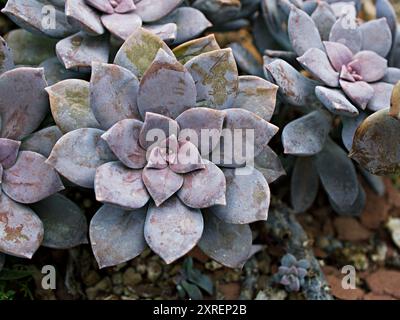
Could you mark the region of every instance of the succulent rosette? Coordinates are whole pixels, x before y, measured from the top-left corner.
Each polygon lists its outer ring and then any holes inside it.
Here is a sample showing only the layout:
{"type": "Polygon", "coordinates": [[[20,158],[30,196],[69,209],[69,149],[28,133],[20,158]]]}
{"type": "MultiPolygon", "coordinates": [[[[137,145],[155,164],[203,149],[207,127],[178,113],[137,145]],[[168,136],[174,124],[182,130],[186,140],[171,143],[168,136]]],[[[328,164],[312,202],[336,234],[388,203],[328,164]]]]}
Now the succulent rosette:
{"type": "Polygon", "coordinates": [[[263,79],[251,76],[239,76],[231,49],[220,49],[212,35],[185,43],[171,51],[162,40],[147,30],[140,28],[123,44],[113,64],[94,63],[90,83],[82,80],[65,80],[48,88],[53,116],[57,124],[65,134],[55,145],[47,161],[62,175],[75,184],[88,188],[94,188],[97,200],[106,204],[96,213],[90,224],[90,237],[93,250],[100,267],[110,266],[132,259],[141,253],[147,245],[169,264],[183,256],[197,244],[210,256],[225,265],[232,267],[241,267],[250,255],[252,239],[249,223],[267,219],[270,195],[268,184],[284,173],[277,157],[267,144],[279,129],[268,122],[274,111],[277,87],[263,79]],[[240,143],[241,150],[246,150],[252,138],[246,129],[254,133],[254,150],[244,153],[231,148],[220,148],[234,143],[230,134],[235,131],[245,133],[240,143]],[[250,166],[252,154],[257,169],[250,166]],[[208,137],[201,134],[203,130],[211,133],[208,137]]]}

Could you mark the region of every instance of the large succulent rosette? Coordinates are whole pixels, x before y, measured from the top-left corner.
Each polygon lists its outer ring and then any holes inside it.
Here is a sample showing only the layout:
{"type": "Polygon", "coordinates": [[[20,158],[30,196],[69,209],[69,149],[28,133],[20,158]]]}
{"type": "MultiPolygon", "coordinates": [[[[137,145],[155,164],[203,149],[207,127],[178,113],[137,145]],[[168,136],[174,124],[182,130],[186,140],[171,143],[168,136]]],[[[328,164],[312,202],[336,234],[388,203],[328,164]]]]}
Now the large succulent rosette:
{"type": "Polygon", "coordinates": [[[95,189],[96,199],[106,204],[96,213],[90,224],[90,237],[93,250],[100,267],[110,266],[132,259],[141,253],[147,244],[169,264],[183,256],[197,244],[212,258],[230,267],[241,267],[250,255],[252,239],[249,223],[267,218],[270,197],[268,183],[284,174],[278,158],[266,144],[279,129],[268,122],[274,110],[277,87],[262,79],[251,76],[239,77],[235,61],[230,49],[220,49],[213,36],[197,39],[179,46],[172,52],[162,40],[144,29],[138,29],[122,46],[113,64],[94,63],[90,83],[80,80],[65,80],[48,88],[53,116],[60,128],[65,134],[55,145],[47,162],[62,175],[77,185],[95,189]],[[233,148],[222,148],[225,152],[217,153],[221,146],[232,145],[233,141],[229,133],[246,132],[240,141],[240,148],[245,151],[253,136],[252,152],[242,153],[233,148]],[[211,132],[210,136],[201,136],[202,129],[211,132]],[[257,168],[251,167],[251,154],[257,168]]]}

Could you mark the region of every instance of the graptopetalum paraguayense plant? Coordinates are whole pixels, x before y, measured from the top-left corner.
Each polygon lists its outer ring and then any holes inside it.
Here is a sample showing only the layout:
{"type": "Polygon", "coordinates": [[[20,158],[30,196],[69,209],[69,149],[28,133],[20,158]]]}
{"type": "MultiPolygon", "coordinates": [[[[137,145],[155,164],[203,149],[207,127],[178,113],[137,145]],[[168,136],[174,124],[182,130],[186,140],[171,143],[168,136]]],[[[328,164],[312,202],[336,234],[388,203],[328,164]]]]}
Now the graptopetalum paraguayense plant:
{"type": "MultiPolygon", "coordinates": [[[[65,134],[55,145],[47,162],[62,175],[77,185],[95,189],[96,199],[106,204],[96,213],[90,224],[90,237],[93,250],[100,267],[115,265],[134,258],[142,252],[147,244],[169,264],[183,256],[197,244],[210,257],[229,267],[241,267],[250,255],[253,238],[248,223],[267,219],[270,195],[268,183],[283,174],[278,158],[266,144],[279,129],[268,122],[274,110],[277,87],[262,79],[250,76],[239,77],[235,61],[230,49],[220,49],[213,36],[197,39],[181,45],[172,52],[162,40],[141,27],[130,36],[116,55],[115,64],[93,63],[90,83],[80,80],[65,80],[48,88],[53,116],[57,124],[65,134]],[[249,166],[250,153],[233,158],[233,152],[240,153],[237,149],[224,149],[224,157],[217,153],[221,145],[231,145],[233,139],[223,133],[245,130],[254,130],[254,152],[256,169],[249,166]],[[212,133],[210,139],[201,135],[202,129],[212,133]],[[149,137],[157,131],[157,141],[149,137]]],[[[245,151],[251,140],[246,132],[241,146],[245,151]]]]}

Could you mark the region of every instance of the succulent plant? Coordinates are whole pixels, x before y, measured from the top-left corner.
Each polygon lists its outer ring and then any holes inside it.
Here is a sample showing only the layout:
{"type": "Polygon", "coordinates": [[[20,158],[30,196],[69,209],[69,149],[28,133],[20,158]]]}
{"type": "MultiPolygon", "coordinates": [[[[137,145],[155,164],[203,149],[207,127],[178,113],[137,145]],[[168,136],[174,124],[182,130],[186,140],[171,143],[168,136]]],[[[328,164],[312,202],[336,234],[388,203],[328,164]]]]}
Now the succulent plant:
{"type": "Polygon", "coordinates": [[[47,161],[62,175],[75,184],[95,190],[97,200],[106,204],[96,213],[90,224],[90,237],[93,250],[100,267],[110,266],[132,259],[141,253],[147,244],[169,264],[184,255],[197,244],[207,254],[224,265],[235,267],[241,267],[250,255],[252,239],[249,223],[267,218],[270,197],[268,184],[283,174],[279,159],[267,145],[278,129],[268,122],[274,110],[277,87],[262,79],[250,76],[239,76],[234,58],[230,49],[220,49],[212,35],[185,43],[171,51],[161,39],[141,27],[130,36],[116,55],[115,64],[93,63],[90,83],[80,80],[65,80],[48,88],[52,113],[57,124],[65,134],[55,145],[47,161]],[[228,146],[233,143],[231,133],[235,131],[245,133],[239,149],[245,150],[252,140],[246,130],[254,131],[254,165],[259,169],[251,168],[251,151],[243,155],[235,148],[223,148],[223,153],[218,153],[221,144],[228,146]],[[201,132],[209,132],[209,136],[202,136],[201,132]]]}
{"type": "Polygon", "coordinates": [[[277,274],[275,276],[280,284],[285,286],[285,289],[290,292],[298,292],[304,284],[304,280],[307,275],[310,265],[308,261],[304,259],[298,260],[293,255],[288,253],[282,257],[281,261],[281,265],[278,270],[277,274]]]}

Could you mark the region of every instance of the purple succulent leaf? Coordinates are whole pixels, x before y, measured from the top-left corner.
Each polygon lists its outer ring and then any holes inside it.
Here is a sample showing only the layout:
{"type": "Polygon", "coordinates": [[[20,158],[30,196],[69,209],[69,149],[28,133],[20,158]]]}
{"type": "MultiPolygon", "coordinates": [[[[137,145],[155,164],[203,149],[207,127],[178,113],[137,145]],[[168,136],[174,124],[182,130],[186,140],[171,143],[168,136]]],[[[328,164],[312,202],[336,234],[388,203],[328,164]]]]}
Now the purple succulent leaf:
{"type": "Polygon", "coordinates": [[[363,41],[362,46],[362,50],[367,50],[375,52],[379,55],[383,57],[387,56],[392,46],[392,34],[388,24],[385,18],[380,18],[382,19],[377,19],[366,22],[360,25],[360,29],[362,33],[362,37],[363,41]]]}
{"type": "Polygon", "coordinates": [[[44,232],[42,223],[36,214],[28,207],[15,202],[2,192],[0,195],[0,209],[1,213],[0,218],[0,251],[6,254],[10,254],[18,257],[31,258],[42,242],[44,232]]]}
{"type": "Polygon", "coordinates": [[[203,215],[205,223],[203,234],[198,245],[203,252],[210,257],[225,266],[232,268],[242,268],[250,255],[252,247],[252,233],[248,224],[240,225],[227,223],[217,218],[213,213],[206,210],[203,215]]]}
{"type": "Polygon", "coordinates": [[[36,152],[43,155],[43,156],[48,157],[56,142],[62,137],[62,133],[57,126],[51,126],[40,130],[24,138],[21,145],[21,150],[31,151],[36,152]]]}
{"type": "Polygon", "coordinates": [[[205,168],[205,165],[197,148],[194,144],[189,141],[179,141],[179,148],[176,155],[175,160],[169,164],[170,169],[176,173],[180,174],[184,174],[192,172],[197,170],[201,170],[205,168]]]}
{"type": "Polygon", "coordinates": [[[92,7],[86,4],[85,0],[65,0],[65,13],[69,22],[74,25],[78,25],[80,29],[89,35],[94,36],[98,36],[104,34],[105,30],[99,15],[92,7]]]}
{"type": "Polygon", "coordinates": [[[355,20],[356,19],[348,15],[344,15],[338,19],[333,26],[330,33],[329,40],[331,42],[337,42],[342,44],[349,48],[354,54],[358,52],[362,49],[362,33],[355,20]]]}
{"type": "Polygon", "coordinates": [[[95,182],[95,188],[96,200],[103,203],[119,206],[128,209],[137,209],[143,207],[149,201],[150,197],[142,180],[142,170],[135,170],[125,167],[121,162],[109,162],[98,167],[96,171],[95,182]]]}
{"type": "Polygon", "coordinates": [[[350,100],[358,107],[364,110],[369,102],[374,96],[374,90],[371,85],[364,81],[358,81],[352,82],[350,81],[340,80],[340,85],[343,91],[350,100]]]}
{"type": "Polygon", "coordinates": [[[0,162],[2,169],[7,169],[13,166],[16,162],[21,143],[21,142],[9,139],[4,138],[0,138],[0,162]]]}
{"type": "Polygon", "coordinates": [[[94,115],[103,129],[108,129],[121,120],[131,118],[136,119],[140,119],[136,101],[139,87],[139,81],[130,71],[117,65],[94,62],[92,65],[92,72],[90,84],[90,105],[94,115]],[[106,90],[107,94],[103,94],[106,90]]]}
{"type": "Polygon", "coordinates": [[[353,54],[350,49],[343,44],[337,42],[333,42],[325,41],[324,44],[326,52],[331,63],[334,68],[337,72],[342,72],[342,68],[352,61],[352,57],[353,59],[353,54]]]}
{"type": "Polygon", "coordinates": [[[367,106],[368,109],[372,111],[377,111],[386,108],[391,105],[390,104],[390,100],[394,85],[382,82],[377,82],[369,85],[374,89],[374,93],[373,97],[369,102],[367,106]]]}
{"type": "Polygon", "coordinates": [[[181,4],[184,0],[165,0],[161,2],[157,0],[142,0],[136,3],[136,8],[135,13],[141,17],[144,22],[154,22],[166,16],[181,4]]]}
{"type": "Polygon", "coordinates": [[[280,266],[278,269],[278,273],[281,275],[285,275],[290,273],[290,269],[288,267],[284,266],[280,266]]]}
{"type": "Polygon", "coordinates": [[[289,123],[284,129],[282,133],[282,139],[285,153],[300,156],[310,156],[319,153],[322,149],[332,126],[332,119],[329,114],[324,111],[314,111],[289,123]]]}
{"type": "Polygon", "coordinates": [[[151,32],[142,28],[137,28],[124,43],[116,55],[114,63],[123,67],[129,70],[140,79],[151,64],[158,53],[159,49],[163,49],[170,56],[174,57],[173,53],[165,43],[158,37],[151,32]]]}
{"type": "Polygon", "coordinates": [[[146,208],[142,208],[137,210],[128,211],[109,205],[103,205],[96,213],[90,223],[89,231],[91,246],[100,269],[101,268],[117,265],[130,260],[140,255],[147,246],[144,236],[144,227],[146,216],[146,208]]]}
{"type": "Polygon", "coordinates": [[[29,151],[20,151],[14,165],[8,169],[5,169],[3,174],[2,189],[11,199],[20,203],[28,204],[37,202],[55,193],[64,189],[63,185],[60,178],[55,170],[50,165],[46,163],[46,158],[38,153],[29,151]]]}
{"type": "Polygon", "coordinates": [[[184,112],[176,118],[180,128],[179,140],[186,140],[192,137],[192,139],[189,139],[199,150],[203,156],[207,155],[217,146],[221,136],[225,117],[225,113],[223,111],[206,108],[201,108],[199,107],[190,109],[184,112]],[[202,131],[207,129],[206,133],[209,135],[202,135],[202,131]]]}
{"type": "Polygon", "coordinates": [[[354,203],[350,205],[338,204],[336,204],[329,196],[328,199],[330,204],[333,210],[340,215],[345,216],[359,217],[361,215],[365,208],[366,200],[366,195],[364,190],[360,184],[359,186],[359,190],[358,195],[354,203]]]}
{"type": "Polygon", "coordinates": [[[80,208],[73,202],[63,195],[57,193],[41,201],[31,205],[31,206],[42,222],[44,229],[44,238],[42,244],[42,246],[55,249],[69,249],[79,245],[88,243],[87,234],[88,227],[86,217],[80,208]]]}
{"type": "Polygon", "coordinates": [[[89,5],[100,11],[104,13],[111,14],[115,12],[118,13],[127,13],[132,11],[136,8],[134,0],[118,0],[114,1],[108,0],[85,0],[88,5],[89,5]]]}
{"type": "Polygon", "coordinates": [[[117,0],[118,5],[114,7],[115,12],[120,13],[127,13],[133,11],[135,8],[136,10],[135,0],[117,0]]]}
{"type": "Polygon", "coordinates": [[[48,100],[45,88],[47,84],[44,77],[44,71],[40,68],[35,68],[21,67],[3,73],[0,77],[0,110],[2,126],[0,137],[19,140],[36,129],[40,124],[46,115],[49,109],[48,104],[48,100]]]}
{"type": "Polygon", "coordinates": [[[14,68],[14,63],[12,54],[11,50],[8,46],[4,39],[0,36],[0,75],[5,72],[10,70],[14,68]]]}
{"type": "Polygon", "coordinates": [[[280,283],[281,284],[285,286],[289,286],[291,283],[291,282],[288,276],[286,275],[285,275],[281,278],[280,283]]]}
{"type": "Polygon", "coordinates": [[[325,88],[326,87],[317,86],[315,89],[315,93],[318,98],[325,107],[332,113],[338,115],[353,117],[358,115],[359,113],[358,109],[348,100],[341,90],[325,88]]]}
{"type": "Polygon", "coordinates": [[[182,202],[189,207],[194,208],[207,208],[216,205],[226,205],[225,192],[226,194],[226,180],[223,172],[213,163],[207,160],[203,160],[205,165],[204,169],[192,172],[184,176],[184,181],[183,185],[177,194],[177,195],[182,202]]]}
{"type": "Polygon", "coordinates": [[[346,152],[340,147],[332,141],[328,140],[323,151],[322,151],[314,158],[316,167],[321,180],[322,184],[328,195],[335,203],[341,206],[351,206],[356,201],[359,191],[359,185],[355,168],[351,160],[347,156],[346,152]]]}
{"type": "Polygon", "coordinates": [[[173,44],[177,37],[177,32],[178,28],[176,24],[174,23],[167,23],[163,24],[157,24],[147,25],[143,28],[151,32],[161,39],[163,41],[168,44],[173,44]]]}
{"type": "Polygon", "coordinates": [[[297,54],[299,56],[303,55],[309,48],[316,48],[321,50],[325,50],[324,49],[319,32],[312,18],[306,13],[300,9],[293,6],[290,12],[288,23],[288,32],[290,41],[292,46],[294,50],[297,54]]]}
{"type": "Polygon", "coordinates": [[[167,161],[168,157],[166,148],[162,148],[158,146],[157,146],[153,148],[152,148],[149,154],[147,161],[148,161],[146,167],[152,169],[164,169],[168,167],[168,163],[167,161]]]}
{"type": "Polygon", "coordinates": [[[317,196],[318,191],[319,187],[319,177],[315,167],[313,163],[312,158],[306,157],[298,157],[296,160],[291,178],[291,187],[290,189],[291,203],[295,212],[300,213],[306,212],[313,204],[317,196]]]}
{"type": "Polygon", "coordinates": [[[318,2],[317,8],[315,10],[312,14],[311,17],[313,20],[317,28],[322,39],[323,40],[328,40],[329,38],[329,34],[332,27],[336,21],[336,17],[335,14],[329,4],[325,2],[318,2]]]}
{"type": "Polygon", "coordinates": [[[101,17],[101,21],[106,29],[111,32],[114,36],[123,40],[128,39],[131,34],[136,30],[142,26],[142,21],[140,17],[134,12],[130,13],[117,13],[102,15],[101,17]]]}
{"type": "Polygon", "coordinates": [[[143,123],[140,121],[133,119],[126,119],[118,122],[105,133],[102,135],[102,139],[106,141],[108,145],[113,152],[123,164],[132,169],[140,169],[145,167],[146,163],[146,152],[139,144],[139,136],[143,123]]]}
{"type": "Polygon", "coordinates": [[[58,82],[68,79],[81,79],[85,78],[85,74],[80,73],[72,70],[66,70],[64,66],[60,62],[56,56],[54,56],[47,59],[40,64],[39,68],[44,68],[45,78],[50,87],[58,82]]]}
{"type": "Polygon", "coordinates": [[[173,197],[159,207],[150,204],[147,214],[144,231],[146,241],[152,250],[157,254],[168,264],[173,262],[181,257],[191,250],[199,241],[203,233],[204,223],[202,215],[200,210],[186,207],[177,197],[173,197]]]}
{"type": "Polygon", "coordinates": [[[101,165],[107,162],[115,160],[115,157],[108,147],[106,142],[101,139],[101,135],[105,132],[101,130],[90,128],[85,128],[72,131],[64,135],[55,145],[47,161],[51,165],[62,175],[72,182],[80,186],[87,188],[93,188],[96,169],[101,165]]]}
{"type": "Polygon", "coordinates": [[[228,108],[232,106],[238,93],[238,72],[235,60],[231,49],[229,48],[200,54],[187,62],[185,66],[191,74],[195,82],[197,91],[197,101],[206,103],[208,107],[219,110],[228,108]]]}
{"type": "Polygon", "coordinates": [[[269,184],[275,181],[282,176],[286,174],[286,173],[279,158],[275,152],[267,145],[264,150],[254,159],[255,164],[255,168],[261,172],[264,176],[268,183],[269,184]]]}
{"type": "Polygon", "coordinates": [[[394,9],[389,0],[376,0],[375,4],[376,10],[376,15],[377,19],[382,18],[386,18],[386,21],[389,26],[390,29],[394,39],[396,34],[397,26],[397,20],[396,13],[394,9]]]}
{"type": "Polygon", "coordinates": [[[137,101],[140,114],[145,118],[147,112],[157,113],[168,117],[174,119],[180,114],[190,108],[196,106],[196,86],[194,81],[187,69],[183,66],[174,58],[167,54],[164,50],[160,49],[153,62],[142,77],[139,88],[138,99],[137,101]]]}
{"type": "Polygon", "coordinates": [[[367,116],[368,115],[364,112],[360,112],[358,116],[356,117],[342,117],[342,127],[343,125],[342,132],[342,141],[347,150],[350,150],[353,142],[354,135],[356,131],[357,128],[367,116]]]}
{"type": "Polygon", "coordinates": [[[385,75],[384,78],[380,81],[392,84],[395,84],[400,81],[400,69],[398,68],[388,67],[385,75]]]}
{"type": "Polygon", "coordinates": [[[297,268],[302,269],[308,271],[306,270],[310,268],[310,263],[309,261],[305,259],[300,259],[302,260],[298,260],[296,263],[297,268]]]}
{"type": "Polygon", "coordinates": [[[281,260],[281,265],[287,267],[288,269],[297,262],[297,259],[292,254],[288,253],[283,256],[281,260]]]}
{"type": "Polygon", "coordinates": [[[300,283],[300,279],[299,281],[298,277],[292,277],[291,282],[288,287],[288,290],[292,292],[297,292],[299,291],[301,286],[300,283]]]}
{"type": "Polygon", "coordinates": [[[252,112],[267,121],[270,121],[274,113],[276,102],[276,97],[278,89],[278,86],[256,76],[239,76],[239,85],[238,94],[233,106],[235,108],[241,108],[252,112]]]}
{"type": "MultiPolygon", "coordinates": [[[[82,0],[85,2],[90,6],[104,13],[112,14],[114,12],[114,8],[111,4],[109,0],[82,0]]],[[[133,2],[132,0],[130,1],[133,2]]],[[[133,4],[134,6],[134,3],[133,4]]]]}
{"type": "Polygon", "coordinates": [[[251,167],[245,167],[247,168],[233,169],[221,169],[225,173],[227,190],[226,191],[226,206],[219,205],[215,206],[210,209],[219,218],[227,223],[240,224],[246,224],[258,221],[263,221],[267,220],[270,201],[270,192],[268,184],[261,172],[251,167]]]}
{"type": "Polygon", "coordinates": [[[100,128],[100,125],[96,119],[90,106],[90,83],[84,80],[72,79],[68,79],[57,83],[51,87],[47,87],[46,90],[49,96],[51,112],[56,123],[60,130],[65,133],[81,128],[100,128]]]}
{"type": "Polygon", "coordinates": [[[339,87],[339,73],[334,70],[325,52],[319,49],[315,48],[311,48],[306,51],[304,55],[298,58],[297,59],[303,67],[307,70],[318,79],[325,83],[327,85],[331,87],[339,87]]]}
{"type": "Polygon", "coordinates": [[[387,60],[382,57],[376,53],[372,51],[362,51],[353,56],[353,60],[350,64],[353,69],[361,76],[363,81],[369,82],[373,82],[377,81],[381,79],[385,76],[387,69],[387,60]]]}

